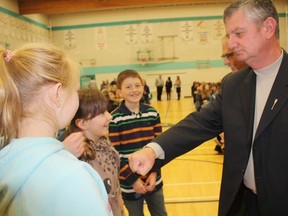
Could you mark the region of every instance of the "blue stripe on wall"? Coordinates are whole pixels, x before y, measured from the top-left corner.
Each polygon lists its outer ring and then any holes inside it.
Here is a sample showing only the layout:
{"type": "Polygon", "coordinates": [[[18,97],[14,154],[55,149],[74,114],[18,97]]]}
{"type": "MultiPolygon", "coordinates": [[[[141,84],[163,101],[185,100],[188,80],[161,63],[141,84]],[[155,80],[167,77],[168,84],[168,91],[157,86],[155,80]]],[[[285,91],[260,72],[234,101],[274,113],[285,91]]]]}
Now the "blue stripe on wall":
{"type": "MultiPolygon", "coordinates": [[[[169,70],[190,69],[196,69],[197,65],[195,61],[192,61],[188,62],[179,62],[153,63],[149,63],[143,66],[139,63],[140,64],[121,65],[113,66],[99,66],[83,68],[82,75],[85,76],[93,75],[97,74],[118,73],[129,68],[129,69],[133,69],[139,71],[139,72],[144,71],[160,71],[165,70],[165,71],[169,70]]],[[[219,68],[224,67],[223,61],[221,60],[210,60],[209,65],[210,68],[219,68]]]]}
{"type": "Polygon", "coordinates": [[[174,18],[154,19],[144,20],[124,21],[119,22],[99,23],[87,24],[68,26],[62,26],[52,27],[53,32],[54,31],[61,30],[75,29],[84,28],[88,28],[108,26],[115,26],[124,25],[139,24],[145,22],[150,23],[169,22],[187,21],[196,20],[207,20],[218,19],[222,19],[222,16],[210,16],[208,17],[184,17],[174,18]]]}
{"type": "MultiPolygon", "coordinates": [[[[66,30],[73,29],[88,28],[99,27],[103,27],[124,25],[139,24],[145,22],[150,23],[169,22],[189,21],[206,20],[221,19],[224,17],[222,16],[204,16],[202,17],[189,17],[169,18],[158,19],[140,20],[125,21],[117,22],[98,23],[86,24],[78,25],[64,26],[60,26],[52,27],[52,31],[66,30]]],[[[278,13],[279,17],[285,17],[285,13],[278,13]]]]}
{"type": "Polygon", "coordinates": [[[19,14],[9,10],[2,7],[0,7],[0,12],[2,12],[9,15],[24,21],[35,25],[37,26],[48,30],[48,27],[46,25],[33,20],[19,14]]]}

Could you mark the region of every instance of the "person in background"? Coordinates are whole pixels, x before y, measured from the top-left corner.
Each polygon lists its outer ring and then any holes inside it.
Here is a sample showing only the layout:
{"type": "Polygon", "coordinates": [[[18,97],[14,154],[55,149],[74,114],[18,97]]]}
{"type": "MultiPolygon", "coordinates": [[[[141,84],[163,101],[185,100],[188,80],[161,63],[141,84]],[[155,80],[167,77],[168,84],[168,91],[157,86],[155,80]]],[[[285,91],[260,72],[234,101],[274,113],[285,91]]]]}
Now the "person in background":
{"type": "MultiPolygon", "coordinates": [[[[111,144],[107,136],[108,134],[109,123],[112,117],[107,110],[107,101],[104,95],[98,89],[80,89],[79,94],[79,107],[67,130],[66,137],[76,132],[81,132],[85,135],[87,144],[83,153],[79,158],[79,159],[88,163],[98,172],[102,179],[105,186],[113,213],[114,216],[124,216],[124,207],[118,178],[120,162],[119,155],[118,153],[111,144]]],[[[71,152],[76,156],[78,156],[78,152],[71,152]]]]}
{"type": "Polygon", "coordinates": [[[109,91],[112,92],[110,91],[115,92],[117,91],[116,81],[117,83],[116,78],[115,78],[110,82],[109,87],[109,91]]]}
{"type": "Polygon", "coordinates": [[[167,96],[167,100],[171,100],[171,92],[173,84],[172,85],[171,77],[168,77],[168,78],[165,83],[166,94],[167,96]]]}
{"type": "Polygon", "coordinates": [[[109,87],[109,81],[107,80],[102,80],[102,82],[100,86],[100,91],[102,91],[104,89],[108,89],[109,87]]]}
{"type": "Polygon", "coordinates": [[[222,43],[222,53],[221,57],[223,61],[224,65],[226,65],[230,68],[232,73],[236,72],[244,68],[245,67],[247,67],[247,64],[243,61],[238,60],[236,55],[235,55],[231,49],[229,49],[228,44],[228,40],[227,36],[224,36],[221,41],[222,43]]]}
{"type": "Polygon", "coordinates": [[[237,72],[229,75],[223,80],[221,91],[213,102],[209,104],[199,112],[193,112],[181,121],[157,137],[143,149],[130,155],[130,168],[137,173],[144,175],[152,166],[155,158],[162,158],[164,164],[189,151],[224,131],[225,135],[225,146],[222,179],[218,212],[218,216],[237,215],[265,215],[269,216],[280,215],[286,215],[288,211],[288,162],[287,158],[288,150],[287,142],[288,138],[287,112],[288,108],[287,86],[288,80],[288,53],[280,46],[279,37],[279,19],[277,11],[272,0],[238,0],[229,5],[225,10],[223,18],[228,39],[228,48],[232,50],[239,61],[244,61],[248,66],[237,72]]]}
{"type": "Polygon", "coordinates": [[[143,97],[143,103],[150,104],[151,104],[150,100],[151,94],[150,89],[146,82],[147,81],[143,79],[144,88],[143,97]]]}
{"type": "Polygon", "coordinates": [[[200,85],[200,83],[195,81],[194,81],[191,87],[191,95],[193,99],[194,105],[196,101],[196,95],[197,89],[200,85]]]}
{"type": "Polygon", "coordinates": [[[108,107],[107,109],[109,113],[110,113],[119,106],[120,102],[121,102],[120,100],[116,98],[116,92],[111,90],[105,89],[104,88],[101,92],[106,98],[106,99],[108,102],[108,107]]]}
{"type": "Polygon", "coordinates": [[[174,85],[176,89],[177,96],[177,100],[180,100],[181,94],[181,81],[180,76],[177,76],[175,81],[174,85]]]}
{"type": "Polygon", "coordinates": [[[161,75],[159,73],[159,77],[156,79],[155,83],[157,91],[157,100],[160,101],[161,101],[162,91],[163,93],[164,80],[163,80],[161,75]]]}
{"type": "Polygon", "coordinates": [[[121,101],[121,99],[117,98],[117,91],[114,91],[110,90],[109,93],[109,99],[108,108],[108,112],[110,113],[119,106],[119,105],[121,101]]]}
{"type": "Polygon", "coordinates": [[[0,153],[0,192],[1,196],[0,209],[0,215],[14,215],[49,216],[53,215],[64,216],[95,215],[95,211],[100,215],[112,215],[109,205],[108,198],[104,185],[100,176],[90,165],[79,160],[69,152],[65,150],[63,144],[55,138],[59,129],[64,128],[72,119],[79,105],[78,96],[80,73],[80,67],[59,49],[49,44],[34,44],[27,44],[15,51],[0,49],[0,78],[3,82],[4,92],[4,97],[0,105],[0,136],[3,136],[3,144],[0,153]]]}
{"type": "Polygon", "coordinates": [[[202,94],[203,90],[203,86],[202,85],[198,85],[196,90],[195,93],[195,101],[194,103],[196,111],[200,112],[199,111],[201,110],[203,103],[204,105],[202,94]]]}
{"type": "MultiPolygon", "coordinates": [[[[221,57],[223,61],[224,65],[226,65],[231,69],[231,73],[237,72],[245,67],[247,67],[247,65],[245,62],[241,61],[240,62],[234,54],[232,50],[228,48],[228,40],[227,36],[224,36],[221,41],[222,43],[222,53],[221,57]]],[[[215,139],[216,143],[214,150],[221,154],[223,154],[224,148],[224,133],[220,133],[222,134],[217,135],[216,140],[215,139]]],[[[224,79],[225,79],[227,75],[223,78],[224,79]]]]}
{"type": "Polygon", "coordinates": [[[97,88],[97,81],[96,83],[95,77],[91,77],[89,82],[88,85],[89,88],[97,88]]]}
{"type": "Polygon", "coordinates": [[[143,176],[133,173],[128,164],[128,155],[140,149],[155,137],[159,135],[162,131],[162,128],[159,113],[152,107],[146,104],[140,102],[144,91],[142,78],[137,71],[131,70],[125,70],[118,75],[117,82],[118,90],[123,100],[118,108],[112,112],[112,119],[109,126],[109,137],[113,145],[120,155],[121,164],[120,167],[120,183],[122,191],[122,196],[126,207],[130,216],[143,216],[144,200],[146,201],[150,214],[154,216],[163,216],[167,215],[165,207],[163,191],[163,184],[160,169],[152,169],[147,175],[143,176]]]}
{"type": "Polygon", "coordinates": [[[115,77],[110,83],[110,86],[116,86],[117,80],[115,77]]]}

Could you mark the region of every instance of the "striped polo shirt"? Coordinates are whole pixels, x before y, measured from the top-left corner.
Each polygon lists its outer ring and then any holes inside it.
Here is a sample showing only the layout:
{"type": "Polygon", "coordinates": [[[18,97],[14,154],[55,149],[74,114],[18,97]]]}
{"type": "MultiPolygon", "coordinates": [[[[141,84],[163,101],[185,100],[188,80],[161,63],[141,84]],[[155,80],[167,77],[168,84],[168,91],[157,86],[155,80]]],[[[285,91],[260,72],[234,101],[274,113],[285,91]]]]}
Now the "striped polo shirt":
{"type": "MultiPolygon", "coordinates": [[[[150,173],[145,176],[144,177],[132,172],[132,171],[129,167],[128,159],[128,155],[144,147],[148,143],[162,132],[162,128],[159,114],[156,109],[146,104],[140,103],[140,109],[138,114],[134,113],[129,110],[125,105],[125,101],[123,100],[118,108],[115,109],[112,113],[112,119],[109,126],[109,137],[112,144],[119,153],[120,157],[120,172],[119,176],[120,184],[122,192],[123,199],[131,200],[135,200],[141,197],[141,194],[136,194],[132,186],[135,181],[140,178],[145,182],[146,178],[150,173]]],[[[157,176],[155,191],[159,189],[163,186],[160,169],[152,169],[152,171],[156,171],[158,175],[157,176]]]]}

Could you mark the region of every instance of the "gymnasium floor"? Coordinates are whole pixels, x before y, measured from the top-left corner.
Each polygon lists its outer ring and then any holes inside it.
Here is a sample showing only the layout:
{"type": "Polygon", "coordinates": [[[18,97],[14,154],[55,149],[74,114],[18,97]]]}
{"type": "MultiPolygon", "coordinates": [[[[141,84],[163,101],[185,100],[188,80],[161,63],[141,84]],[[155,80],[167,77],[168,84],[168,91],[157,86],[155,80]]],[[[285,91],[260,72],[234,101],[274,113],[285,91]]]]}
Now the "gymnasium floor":
{"type": "MultiPolygon", "coordinates": [[[[215,144],[215,140],[210,140],[188,153],[177,158],[162,168],[164,187],[164,194],[167,211],[169,216],[217,216],[219,194],[222,169],[223,156],[214,151],[215,144]]],[[[166,95],[164,94],[161,101],[152,100],[152,106],[156,108],[160,114],[163,125],[163,130],[165,130],[183,118],[191,112],[195,110],[192,98],[185,98],[178,101],[172,97],[171,101],[166,101],[166,95]]],[[[149,212],[146,205],[145,208],[145,216],[150,216],[149,212]]]]}

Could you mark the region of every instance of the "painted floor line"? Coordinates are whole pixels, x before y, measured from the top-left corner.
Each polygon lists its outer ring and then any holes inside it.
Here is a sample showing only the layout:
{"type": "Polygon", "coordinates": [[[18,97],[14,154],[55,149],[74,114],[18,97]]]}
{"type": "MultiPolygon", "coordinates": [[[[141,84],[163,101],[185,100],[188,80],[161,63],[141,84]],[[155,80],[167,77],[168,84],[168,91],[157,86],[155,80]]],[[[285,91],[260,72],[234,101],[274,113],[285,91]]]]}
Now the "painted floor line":
{"type": "Polygon", "coordinates": [[[194,197],[181,197],[165,198],[165,201],[198,201],[213,200],[217,200],[220,198],[217,196],[196,196],[194,197]]]}
{"type": "Polygon", "coordinates": [[[219,186],[221,182],[220,181],[217,181],[213,182],[195,182],[179,183],[166,183],[163,185],[168,186],[180,186],[195,185],[202,185],[215,184],[219,184],[219,186]]]}

